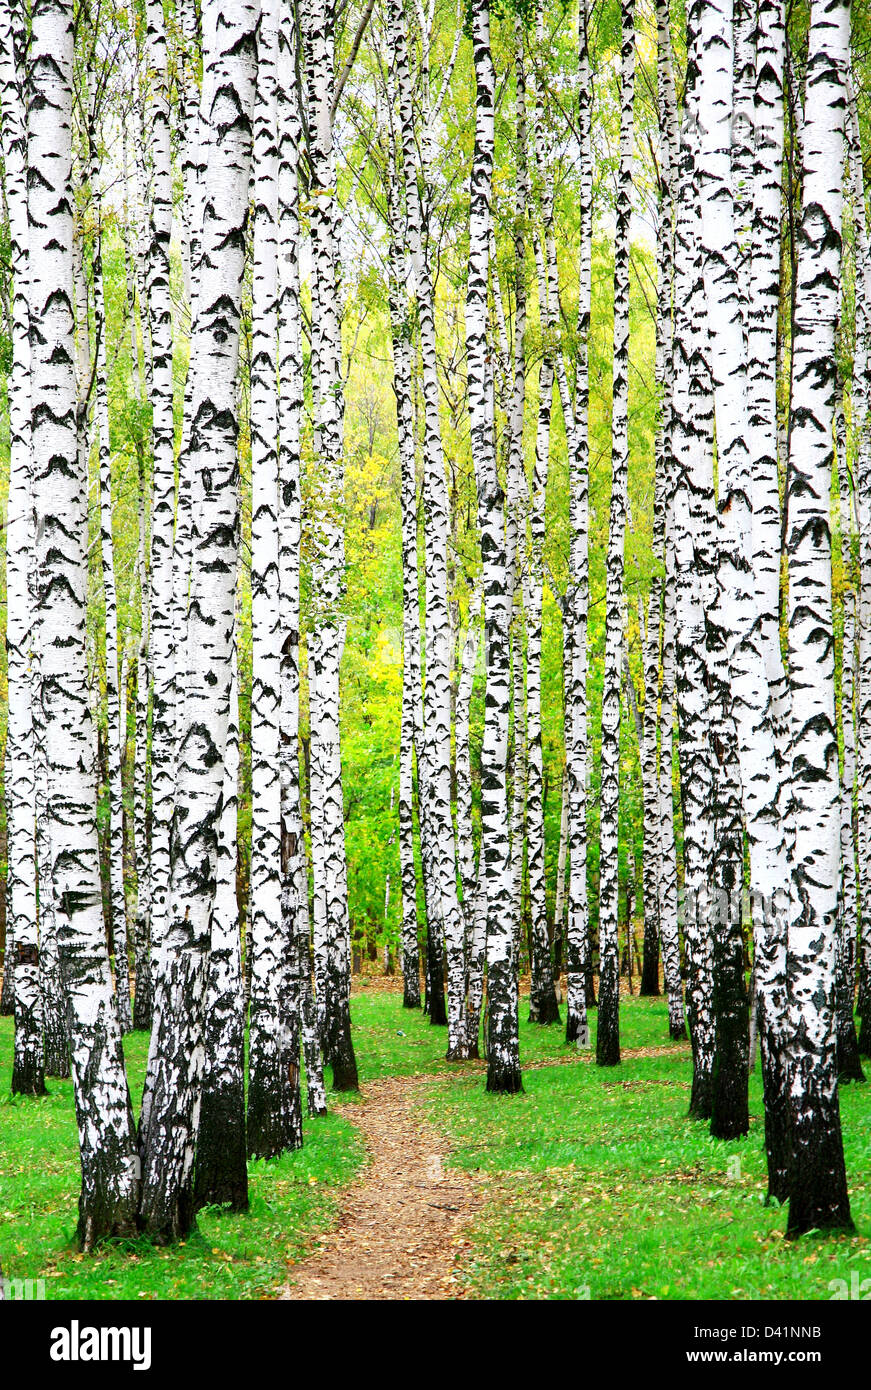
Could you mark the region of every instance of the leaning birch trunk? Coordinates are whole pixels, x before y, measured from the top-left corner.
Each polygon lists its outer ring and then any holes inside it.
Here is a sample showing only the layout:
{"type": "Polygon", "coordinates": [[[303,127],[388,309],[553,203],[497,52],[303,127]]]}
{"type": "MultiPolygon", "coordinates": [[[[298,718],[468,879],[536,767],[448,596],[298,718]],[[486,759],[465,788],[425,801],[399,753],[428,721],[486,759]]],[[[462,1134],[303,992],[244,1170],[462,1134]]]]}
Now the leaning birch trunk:
{"type": "Polygon", "coordinates": [[[447,963],[448,1060],[462,1060],[469,1055],[466,1034],[466,976],[465,923],[457,891],[455,839],[451,805],[451,697],[450,676],[452,637],[448,600],[449,500],[440,426],[434,298],[423,242],[417,160],[405,14],[401,0],[391,0],[390,15],[395,81],[399,106],[408,242],[415,274],[425,416],[424,476],[425,672],[422,749],[427,774],[420,792],[428,801],[421,823],[432,864],[433,891],[427,904],[428,912],[435,910],[435,922],[428,925],[444,933],[447,963]]]}
{"type": "Polygon", "coordinates": [[[635,52],[634,0],[621,0],[621,113],[620,164],[616,215],[614,281],[614,324],[611,498],[606,569],[606,628],[602,707],[600,837],[599,948],[599,1004],[596,1060],[599,1065],[616,1065],[620,1061],[618,928],[619,910],[620,673],[623,642],[623,561],[628,479],[628,403],[629,275],[635,52]]]}
{"type": "Polygon", "coordinates": [[[280,618],[280,733],[279,756],[281,800],[280,847],[282,932],[290,963],[290,979],[281,1022],[288,1104],[298,1143],[302,1140],[299,1088],[300,1035],[305,1061],[309,1114],[326,1114],[322,1058],[311,980],[308,875],[301,797],[299,756],[300,662],[300,583],[302,503],[300,480],[300,435],[303,394],[299,266],[300,238],[299,193],[299,160],[301,128],[295,83],[282,82],[281,74],[295,74],[298,39],[293,9],[286,3],[281,6],[279,29],[278,100],[280,147],[278,182],[280,246],[278,336],[279,368],[278,554],[280,618]]]}
{"type": "Polygon", "coordinates": [[[178,1239],[189,1230],[193,1219],[191,1182],[202,1082],[204,1022],[216,848],[223,793],[223,765],[229,708],[239,519],[236,400],[239,335],[256,64],[254,42],[260,5],[239,2],[229,12],[219,0],[212,1],[217,40],[205,59],[214,72],[214,98],[208,114],[215,148],[206,175],[206,208],[200,276],[200,308],[192,342],[191,373],[190,461],[197,488],[192,514],[196,532],[197,565],[192,573],[186,644],[185,730],[179,749],[172,854],[172,901],[170,926],[160,944],[155,996],[155,1017],[140,1123],[143,1181],[140,1226],[158,1240],[178,1239]]]}
{"type": "Polygon", "coordinates": [[[833,456],[833,413],[836,378],[835,333],[838,312],[850,18],[849,4],[815,1],[811,8],[804,131],[802,213],[799,243],[793,355],[786,544],[790,570],[787,610],[791,688],[791,741],[797,895],[789,925],[788,962],[792,1142],[788,1234],[797,1235],[814,1228],[852,1228],[838,1103],[836,1030],[833,1012],[840,843],[840,796],[837,749],[829,510],[833,456]]]}
{"type": "Polygon", "coordinates": [[[511,605],[510,577],[506,547],[504,500],[496,466],[491,357],[488,344],[488,285],[493,164],[495,76],[490,46],[490,13],[488,0],[472,0],[471,21],[476,87],[476,123],[471,185],[469,271],[466,307],[466,337],[471,444],[477,482],[485,606],[486,664],[485,720],[482,753],[482,857],[487,915],[488,1055],[487,1090],[512,1093],[522,1089],[519,1054],[517,972],[514,958],[507,783],[507,762],[510,687],[508,642],[511,605]]]}
{"type": "Polygon", "coordinates": [[[334,15],[324,0],[307,0],[301,9],[309,100],[309,137],[312,257],[313,261],[312,369],[314,397],[314,451],[318,501],[314,518],[316,541],[312,583],[313,629],[310,641],[311,828],[317,933],[320,914],[326,941],[325,998],[326,1021],[325,1056],[332,1066],[334,1090],[357,1090],[357,1067],[351,1034],[350,1003],[351,950],[340,743],[340,668],[346,622],[343,612],[345,553],[340,513],[343,500],[343,402],[341,382],[336,231],[336,175],[331,112],[334,87],[334,15]]]}
{"type": "Polygon", "coordinates": [[[73,1072],[82,1173],[77,1240],[86,1251],[106,1236],[133,1233],[137,1192],[135,1135],[102,920],[92,729],[87,690],[85,554],[87,479],[78,452],[73,307],[71,146],[74,14],[71,0],[36,0],[32,8],[28,113],[28,218],[31,231],[30,316],[41,328],[32,340],[31,387],[40,673],[38,699],[43,714],[47,775],[46,793],[59,938],[70,1009],[73,1072]]]}
{"type": "Polygon", "coordinates": [[[252,196],[254,210],[250,410],[252,466],[251,583],[252,679],[251,704],[251,898],[248,941],[250,970],[248,1065],[248,1148],[251,1157],[270,1158],[302,1143],[297,1061],[295,1095],[292,1099],[284,1062],[281,1017],[287,993],[293,922],[287,937],[281,909],[280,667],[282,639],[279,600],[279,482],[276,348],[278,323],[278,175],[279,171],[277,74],[278,0],[263,0],[258,38],[257,92],[254,121],[252,196]]]}
{"type": "Polygon", "coordinates": [[[27,141],[23,65],[26,45],[24,5],[7,0],[0,4],[0,100],[2,104],[2,148],[14,278],[12,335],[12,367],[8,383],[10,464],[6,527],[6,567],[8,715],[5,772],[7,823],[7,953],[13,963],[9,978],[15,1017],[12,1093],[36,1095],[44,1093],[44,1045],[36,882],[36,805],[33,691],[31,668],[32,630],[31,578],[35,540],[32,515],[30,337],[28,285],[27,141]]]}
{"type": "Polygon", "coordinates": [[[241,938],[236,888],[239,751],[238,676],[234,651],[230,692],[223,789],[215,870],[216,883],[210,923],[210,945],[205,1032],[205,1056],[202,1096],[197,1135],[193,1200],[195,1211],[207,1205],[223,1205],[236,1212],[248,1210],[248,1192],[244,1064],[245,1042],[245,1018],[242,983],[241,938]]]}
{"type": "Polygon", "coordinates": [[[587,632],[589,601],[588,533],[589,523],[589,351],[593,217],[592,95],[589,41],[589,0],[580,0],[578,24],[578,125],[580,168],[580,250],[574,444],[569,459],[570,527],[569,581],[566,599],[568,620],[564,622],[564,642],[567,648],[566,715],[566,770],[569,804],[569,878],[566,944],[567,1006],[566,1041],[588,1041],[587,984],[592,979],[587,886],[587,632]]]}

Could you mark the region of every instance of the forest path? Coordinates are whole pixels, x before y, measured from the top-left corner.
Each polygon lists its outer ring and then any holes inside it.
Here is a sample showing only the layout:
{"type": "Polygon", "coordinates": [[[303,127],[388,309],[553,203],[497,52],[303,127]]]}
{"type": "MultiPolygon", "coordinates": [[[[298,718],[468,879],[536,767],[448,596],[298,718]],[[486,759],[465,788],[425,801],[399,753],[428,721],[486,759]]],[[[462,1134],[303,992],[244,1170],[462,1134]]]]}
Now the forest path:
{"type": "Polygon", "coordinates": [[[415,1101],[418,1093],[436,1078],[423,1075],[379,1079],[361,1086],[362,1103],[344,1106],[341,1113],[362,1132],[371,1162],[343,1196],[337,1227],[322,1237],[315,1252],[294,1269],[292,1279],[278,1296],[284,1299],[387,1300],[454,1299],[462,1297],[455,1258],[462,1231],[470,1223],[481,1200],[479,1185],[471,1174],[458,1169],[443,1170],[443,1162],[451,1143],[421,1112],[415,1101]]]}

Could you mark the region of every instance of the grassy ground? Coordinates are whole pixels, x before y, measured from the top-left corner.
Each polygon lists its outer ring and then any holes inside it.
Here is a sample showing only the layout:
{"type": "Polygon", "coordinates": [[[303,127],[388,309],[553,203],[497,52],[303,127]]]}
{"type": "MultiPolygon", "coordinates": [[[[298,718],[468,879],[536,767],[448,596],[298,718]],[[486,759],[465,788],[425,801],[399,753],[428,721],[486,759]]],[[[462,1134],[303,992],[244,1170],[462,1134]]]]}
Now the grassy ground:
{"type": "MultiPolygon", "coordinates": [[[[764,1156],[758,1072],[751,1087],[751,1132],[744,1141],[712,1142],[705,1126],[686,1120],[691,1065],[685,1047],[671,1047],[662,1055],[629,1057],[620,1067],[604,1071],[564,1046],[562,1030],[521,1023],[525,1094],[508,1098],[487,1096],[482,1087],[482,1065],[444,1062],[445,1033],[401,1006],[401,996],[370,985],[355,994],[352,1007],[361,1080],[390,1075],[435,1075],[425,1105],[456,1145],[450,1162],[480,1171],[489,1199],[470,1237],[462,1266],[471,1296],[506,1298],[831,1298],[830,1280],[871,1277],[871,1185],[871,1088],[850,1086],[841,1093],[856,1237],[784,1243],[785,1212],[764,1207],[764,1156]]],[[[177,1249],[157,1250],[138,1242],[115,1245],[95,1256],[81,1257],[73,1248],[78,1172],[71,1083],[51,1082],[47,1099],[10,1098],[11,1020],[0,1018],[0,1261],[7,1276],[45,1277],[51,1298],[266,1298],[284,1282],[288,1268],[333,1221],[341,1192],[364,1160],[360,1141],[338,1103],[326,1119],[307,1122],[304,1149],[276,1162],[251,1164],[252,1211],[244,1218],[204,1212],[197,1233],[177,1249]]],[[[668,1040],[664,1002],[624,999],[623,1048],[662,1048],[668,1040]]],[[[145,1060],[145,1037],[135,1034],[126,1044],[132,1092],[139,1099],[145,1060]]]]}
{"type": "MultiPolygon", "coordinates": [[[[706,1125],[686,1119],[691,1067],[685,1048],[669,1055],[631,1058],[612,1070],[587,1064],[526,1070],[523,1095],[512,1098],[489,1097],[469,1076],[433,1086],[429,1104],[455,1138],[452,1163],[481,1171],[489,1189],[484,1214],[471,1235],[465,1277],[472,1296],[505,1298],[620,1299],[830,1299],[838,1292],[830,1281],[871,1277],[871,1087],[843,1086],[841,1107],[856,1236],[831,1239],[810,1235],[794,1243],[783,1240],[786,1211],[765,1206],[765,1166],[761,1088],[758,1067],[750,1085],[751,1132],[742,1141],[712,1141],[706,1125]]],[[[625,999],[621,1027],[624,1047],[651,1045],[668,1037],[664,1001],[625,999]]]]}
{"type": "MultiPolygon", "coordinates": [[[[145,1242],[114,1242],[95,1255],[81,1256],[74,1248],[79,1170],[71,1081],[49,1081],[50,1094],[42,1099],[11,1097],[12,1020],[0,1018],[0,1259],[5,1277],[45,1278],[48,1299],[242,1299],[268,1297],[285,1281],[288,1266],[303,1254],[316,1234],[332,1226],[341,1190],[351,1180],[365,1156],[354,1126],[337,1114],[306,1122],[304,1149],[277,1160],[249,1163],[251,1207],[247,1215],[235,1216],[211,1210],[200,1214],[197,1232],[177,1248],[157,1249],[145,1242]]],[[[141,1094],[147,1047],[147,1035],[134,1033],[125,1043],[132,1094],[137,1105],[141,1094]]]]}

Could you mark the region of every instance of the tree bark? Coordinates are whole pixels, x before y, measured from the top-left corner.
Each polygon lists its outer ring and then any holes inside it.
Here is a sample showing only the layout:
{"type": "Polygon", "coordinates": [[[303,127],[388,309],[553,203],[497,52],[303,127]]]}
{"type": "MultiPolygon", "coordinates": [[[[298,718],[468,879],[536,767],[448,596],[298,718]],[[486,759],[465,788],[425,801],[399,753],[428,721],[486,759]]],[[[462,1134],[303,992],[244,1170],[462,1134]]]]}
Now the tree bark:
{"type": "Polygon", "coordinates": [[[87,478],[81,464],[77,439],[73,300],[71,147],[74,9],[66,0],[35,0],[32,10],[28,112],[28,218],[31,231],[29,297],[31,321],[40,325],[31,342],[32,433],[40,668],[38,702],[43,712],[47,773],[47,815],[51,830],[51,863],[62,961],[70,1005],[73,1071],[82,1174],[77,1236],[86,1251],[107,1236],[130,1234],[135,1227],[136,1181],[135,1135],[102,921],[92,729],[87,693],[85,554],[87,478]]]}

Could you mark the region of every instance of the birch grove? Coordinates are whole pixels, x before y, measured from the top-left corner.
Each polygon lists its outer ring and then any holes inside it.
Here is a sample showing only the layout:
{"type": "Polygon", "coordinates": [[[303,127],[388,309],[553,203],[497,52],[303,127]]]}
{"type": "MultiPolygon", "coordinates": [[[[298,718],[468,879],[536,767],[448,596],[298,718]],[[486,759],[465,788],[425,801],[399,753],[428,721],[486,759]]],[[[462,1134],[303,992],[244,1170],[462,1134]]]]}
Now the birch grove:
{"type": "MultiPolygon", "coordinates": [[[[77,1240],[86,1252],[113,1235],[181,1243],[203,1209],[257,1210],[253,1174],[295,1173],[337,1092],[367,1092],[376,1062],[359,1003],[374,978],[396,997],[395,1049],[410,1076],[424,1032],[454,1073],[498,1096],[522,1093],[525,1063],[567,1048],[610,1070],[637,1060],[620,1039],[629,995],[640,994],[651,1045],[684,1057],[679,1123],[741,1146],[763,1125],[768,1201],[789,1205],[786,1234],[853,1229],[840,1100],[871,1054],[871,293],[866,175],[871,125],[866,16],[843,0],[543,4],[396,0],[118,0],[79,9],[68,0],[0,0],[0,504],[3,510],[5,674],[0,675],[5,850],[2,1015],[11,1019],[12,1090],[25,1108],[71,1074],[82,1165],[77,1240]],[[148,1058],[136,1125],[123,1048],[148,1058]]],[[[576,1087],[629,1084],[578,1066],[576,1087]]]]}

